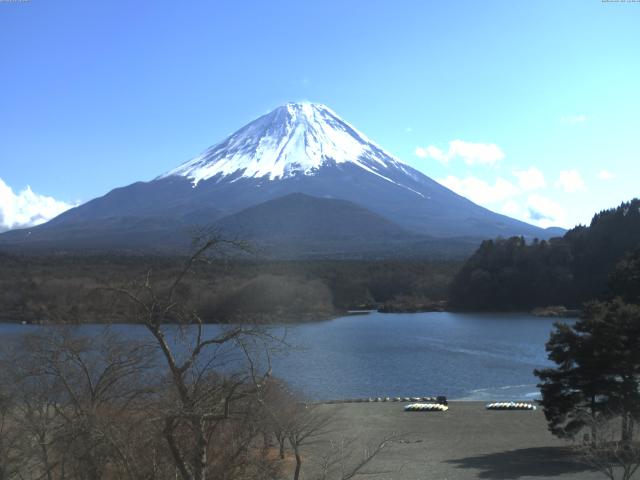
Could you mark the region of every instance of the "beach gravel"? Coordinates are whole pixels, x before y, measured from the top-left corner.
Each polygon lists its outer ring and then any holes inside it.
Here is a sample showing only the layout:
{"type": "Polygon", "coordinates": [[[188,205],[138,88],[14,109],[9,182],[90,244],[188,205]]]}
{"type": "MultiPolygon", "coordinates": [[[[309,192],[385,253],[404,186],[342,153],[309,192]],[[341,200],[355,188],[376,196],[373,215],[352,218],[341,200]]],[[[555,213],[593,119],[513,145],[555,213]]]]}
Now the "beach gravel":
{"type": "MultiPolygon", "coordinates": [[[[404,403],[378,403],[321,405],[320,409],[331,414],[333,418],[331,432],[325,435],[326,439],[355,438],[356,451],[361,452],[363,447],[370,447],[389,435],[395,435],[395,439],[368,465],[359,478],[394,480],[413,480],[432,479],[445,480],[482,479],[543,479],[587,480],[604,478],[602,474],[590,470],[576,460],[571,451],[571,443],[557,439],[548,432],[542,411],[486,411],[484,402],[450,402],[448,412],[403,412],[404,403]]],[[[313,467],[309,467],[307,479],[313,477],[313,467]]]]}

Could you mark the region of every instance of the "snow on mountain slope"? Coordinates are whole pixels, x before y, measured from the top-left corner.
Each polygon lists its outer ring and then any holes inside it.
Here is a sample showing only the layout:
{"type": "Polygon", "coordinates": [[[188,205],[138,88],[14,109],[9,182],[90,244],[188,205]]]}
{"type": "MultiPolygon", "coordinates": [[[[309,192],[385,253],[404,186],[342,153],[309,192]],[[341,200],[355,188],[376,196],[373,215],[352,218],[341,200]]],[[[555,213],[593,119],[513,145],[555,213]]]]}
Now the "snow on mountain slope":
{"type": "MultiPolygon", "coordinates": [[[[105,195],[70,210],[41,226],[0,234],[0,244],[29,245],[40,248],[73,246],[87,248],[152,248],[162,249],[189,238],[188,232],[195,226],[223,225],[223,219],[255,219],[258,212],[268,211],[272,229],[285,230],[286,222],[299,222],[290,231],[308,230],[301,218],[323,227],[334,240],[326,241],[339,250],[348,246],[344,236],[347,228],[328,228],[342,223],[326,221],[325,214],[334,203],[319,200],[339,200],[349,202],[372,213],[364,216],[351,209],[354,218],[368,218],[373,223],[361,227],[362,232],[376,232],[376,215],[398,226],[407,235],[401,242],[410,250],[433,252],[434,244],[415,245],[415,235],[443,239],[461,237],[476,239],[521,235],[530,238],[550,238],[554,233],[490,211],[457,194],[386,152],[324,105],[309,103],[288,103],[251,122],[200,155],[151,181],[135,183],[115,189],[105,195]],[[301,194],[317,198],[312,203],[317,206],[301,212],[292,208],[296,201],[292,194],[301,194]],[[282,203],[275,200],[287,196],[288,200],[282,203]]],[[[395,250],[398,240],[394,235],[387,248],[395,250]]],[[[321,250],[314,239],[314,251],[321,250]]],[[[373,239],[363,239],[363,246],[373,239]]],[[[269,229],[262,229],[263,237],[269,229]]]]}
{"type": "Polygon", "coordinates": [[[393,180],[389,175],[389,170],[399,170],[405,174],[412,176],[406,165],[385,151],[352,126],[343,120],[327,106],[315,103],[290,103],[280,107],[250,123],[220,143],[208,149],[200,155],[159,177],[182,176],[191,179],[194,185],[217,176],[219,180],[231,176],[235,177],[230,181],[236,181],[242,178],[265,178],[269,180],[282,180],[298,175],[316,175],[321,167],[333,163],[338,164],[351,163],[385,180],[407,188],[420,197],[424,195],[393,180]]]}

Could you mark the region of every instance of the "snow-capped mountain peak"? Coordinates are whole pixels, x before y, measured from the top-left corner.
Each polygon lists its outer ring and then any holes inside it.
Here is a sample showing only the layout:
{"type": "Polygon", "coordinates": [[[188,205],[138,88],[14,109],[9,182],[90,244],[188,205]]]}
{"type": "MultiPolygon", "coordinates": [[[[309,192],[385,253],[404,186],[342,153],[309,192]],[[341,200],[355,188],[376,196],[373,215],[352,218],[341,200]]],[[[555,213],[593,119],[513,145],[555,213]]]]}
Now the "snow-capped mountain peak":
{"type": "Polygon", "coordinates": [[[397,169],[409,174],[404,163],[390,155],[326,106],[318,103],[303,102],[286,104],[255,120],[199,155],[160,177],[181,176],[191,179],[194,185],[217,176],[219,180],[232,175],[233,181],[243,178],[265,178],[272,180],[289,178],[298,175],[315,175],[323,166],[350,162],[371,173],[394,183],[385,172],[390,168],[397,169]]]}
{"type": "Polygon", "coordinates": [[[430,245],[441,255],[451,255],[460,244],[459,240],[431,243],[434,237],[448,238],[457,237],[485,238],[519,236],[548,238],[552,233],[487,210],[458,195],[417,170],[394,158],[324,105],[309,103],[290,103],[280,107],[250,123],[200,155],[152,181],[133,183],[67,211],[46,224],[24,231],[17,230],[0,235],[0,246],[44,248],[123,249],[158,251],[189,243],[192,226],[212,226],[234,237],[246,238],[295,256],[297,252],[319,258],[328,255],[366,257],[373,245],[383,245],[384,255],[429,253],[430,245]]]}

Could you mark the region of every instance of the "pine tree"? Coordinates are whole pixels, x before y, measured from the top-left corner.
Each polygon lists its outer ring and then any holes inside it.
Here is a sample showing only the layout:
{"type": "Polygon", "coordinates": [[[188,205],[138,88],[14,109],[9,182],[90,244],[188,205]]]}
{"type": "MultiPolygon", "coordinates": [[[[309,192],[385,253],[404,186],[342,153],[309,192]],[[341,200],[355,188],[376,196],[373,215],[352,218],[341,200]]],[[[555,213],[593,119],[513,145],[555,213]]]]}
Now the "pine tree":
{"type": "Polygon", "coordinates": [[[631,441],[634,422],[640,419],[640,315],[640,306],[625,303],[619,298],[607,303],[593,302],[587,306],[585,318],[572,325],[557,323],[546,347],[549,357],[558,367],[534,371],[541,381],[542,405],[551,432],[559,437],[572,438],[586,427],[596,425],[599,417],[619,418],[621,422],[621,442],[629,445],[631,441]]]}

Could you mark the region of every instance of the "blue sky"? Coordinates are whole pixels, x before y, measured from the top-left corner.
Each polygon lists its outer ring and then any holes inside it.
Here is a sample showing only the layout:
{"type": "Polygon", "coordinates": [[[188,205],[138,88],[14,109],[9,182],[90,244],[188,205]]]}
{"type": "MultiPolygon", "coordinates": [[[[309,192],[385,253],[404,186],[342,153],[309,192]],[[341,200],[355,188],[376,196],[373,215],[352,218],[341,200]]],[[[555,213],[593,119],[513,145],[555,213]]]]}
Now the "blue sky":
{"type": "Polygon", "coordinates": [[[86,201],[119,186],[155,177],[193,156],[257,116],[287,101],[307,100],[324,103],[399,158],[486,207],[544,226],[555,224],[567,227],[589,220],[594,212],[637,196],[640,167],[640,3],[592,0],[519,2],[513,1],[222,1],[211,2],[18,0],[0,2],[0,211],[4,227],[47,219],[69,204],[86,201]]]}

